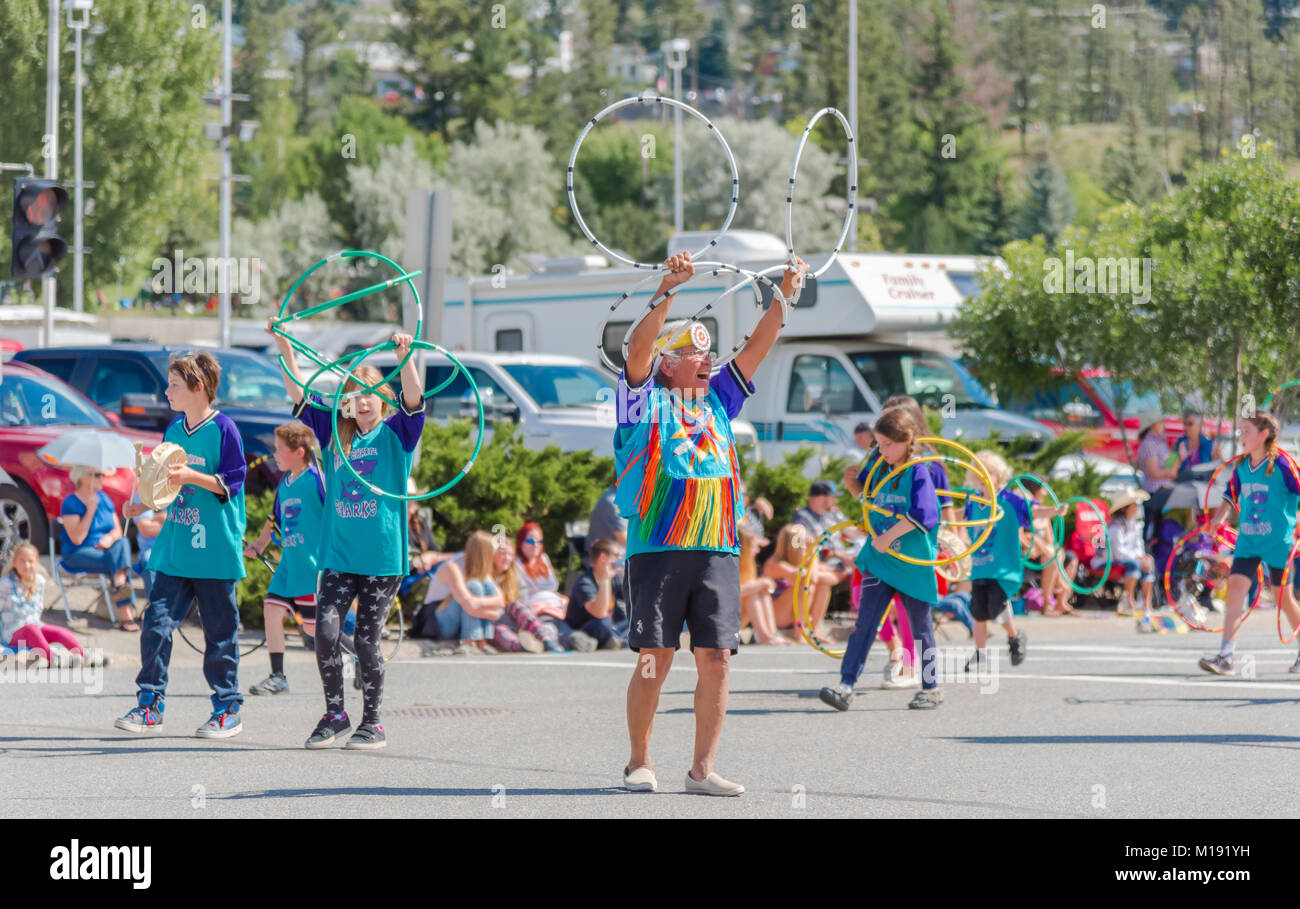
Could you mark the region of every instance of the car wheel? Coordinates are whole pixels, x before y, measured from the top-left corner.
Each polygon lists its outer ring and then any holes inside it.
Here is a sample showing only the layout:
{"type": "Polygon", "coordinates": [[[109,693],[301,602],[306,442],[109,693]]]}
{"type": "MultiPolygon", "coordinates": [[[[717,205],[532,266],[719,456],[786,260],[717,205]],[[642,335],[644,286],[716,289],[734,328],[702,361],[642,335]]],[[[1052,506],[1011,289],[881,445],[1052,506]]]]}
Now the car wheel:
{"type": "Polygon", "coordinates": [[[25,488],[12,484],[0,485],[0,552],[10,553],[13,547],[22,542],[32,542],[43,556],[47,553],[49,540],[48,522],[44,509],[33,493],[25,488]]]}

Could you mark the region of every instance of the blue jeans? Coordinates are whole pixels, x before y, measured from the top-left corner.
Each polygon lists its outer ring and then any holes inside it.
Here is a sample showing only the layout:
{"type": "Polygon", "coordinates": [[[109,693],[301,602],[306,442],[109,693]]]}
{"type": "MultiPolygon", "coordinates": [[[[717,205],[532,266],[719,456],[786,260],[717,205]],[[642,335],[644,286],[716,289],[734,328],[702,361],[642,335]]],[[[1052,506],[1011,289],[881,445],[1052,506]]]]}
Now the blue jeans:
{"type": "Polygon", "coordinates": [[[136,679],[140,704],[159,703],[165,694],[172,647],[172,634],[195,600],[205,637],[204,675],[213,692],[211,698],[214,709],[225,707],[236,713],[243,700],[237,680],[239,657],[237,634],[238,616],[235,580],[179,578],[160,571],[155,573],[149,602],[141,622],[141,669],[136,679]]]}
{"type": "Polygon", "coordinates": [[[582,632],[596,639],[599,645],[604,645],[607,640],[613,638],[623,641],[625,636],[619,633],[610,618],[593,618],[574,630],[582,632]]]}
{"type": "Polygon", "coordinates": [[[847,643],[841,666],[841,682],[851,687],[861,675],[871,646],[876,638],[882,617],[893,597],[897,594],[906,610],[914,638],[921,644],[922,688],[928,690],[937,687],[937,657],[931,613],[933,605],[899,592],[878,578],[864,574],[856,624],[847,643]]]}
{"type": "MultiPolygon", "coordinates": [[[[436,614],[440,637],[444,640],[492,640],[495,635],[494,622],[490,619],[477,618],[469,614],[453,597],[436,614]]],[[[468,590],[475,596],[490,596],[500,593],[494,582],[474,579],[467,582],[468,590]]]]}
{"type": "Polygon", "coordinates": [[[970,592],[953,592],[940,597],[935,609],[941,612],[950,614],[965,626],[968,631],[973,631],[973,619],[969,610],[970,592]]]}
{"type": "Polygon", "coordinates": [[[1132,560],[1118,560],[1114,562],[1114,567],[1124,568],[1123,578],[1127,579],[1130,578],[1139,579],[1143,583],[1154,582],[1154,574],[1143,571],[1139,562],[1132,560]]]}
{"type": "Polygon", "coordinates": [[[108,549],[100,549],[92,545],[85,545],[64,551],[60,559],[69,570],[95,572],[111,577],[118,572],[128,570],[130,563],[130,555],[129,544],[125,538],[116,540],[108,549]]]}

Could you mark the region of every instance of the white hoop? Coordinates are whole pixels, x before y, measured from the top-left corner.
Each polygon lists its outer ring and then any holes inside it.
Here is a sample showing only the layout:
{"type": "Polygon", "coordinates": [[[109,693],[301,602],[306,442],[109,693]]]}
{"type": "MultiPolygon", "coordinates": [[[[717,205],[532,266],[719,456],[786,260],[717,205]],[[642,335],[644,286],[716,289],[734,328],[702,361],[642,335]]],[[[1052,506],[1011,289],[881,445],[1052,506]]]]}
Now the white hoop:
{"type": "MultiPolygon", "coordinates": [[[[786,220],[786,239],[788,255],[793,262],[795,256],[792,225],[793,199],[796,176],[803,150],[814,127],[823,116],[830,114],[840,121],[848,140],[848,158],[850,165],[850,177],[848,184],[846,214],[839,238],[831,254],[821,268],[806,277],[817,278],[824,274],[835,261],[845,242],[851,227],[855,208],[858,178],[856,143],[850,124],[844,114],[832,107],[826,107],[815,113],[804,130],[797,146],[788,182],[786,220]]],[[[794,296],[796,305],[803,284],[794,296]]]]}
{"type": "Polygon", "coordinates": [[[573,147],[567,168],[566,187],[570,205],[576,223],[586,238],[607,257],[638,269],[662,270],[663,262],[646,263],[627,258],[604,245],[594,236],[581,216],[574,191],[575,161],[582,143],[596,123],[610,113],[632,104],[645,103],[656,103],[680,109],[702,121],[717,138],[726,156],[732,177],[732,196],[730,206],[720,228],[704,247],[692,254],[692,259],[699,258],[716,244],[728,230],[737,208],[739,188],[738,169],[733,155],[725,139],[712,122],[702,112],[685,103],[656,95],[631,97],[613,103],[591,118],[583,129],[573,147]]]}

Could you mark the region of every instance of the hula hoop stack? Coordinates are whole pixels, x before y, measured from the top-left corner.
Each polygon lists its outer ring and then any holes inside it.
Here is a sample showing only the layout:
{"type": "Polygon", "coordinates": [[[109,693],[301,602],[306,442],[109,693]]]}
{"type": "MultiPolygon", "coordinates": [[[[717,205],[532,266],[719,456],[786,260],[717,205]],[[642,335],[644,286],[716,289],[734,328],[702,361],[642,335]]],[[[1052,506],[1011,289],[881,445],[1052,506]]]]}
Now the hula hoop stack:
{"type": "MultiPolygon", "coordinates": [[[[755,272],[737,265],[703,258],[729,230],[739,204],[739,176],[734,156],[722,134],[707,116],[689,104],[652,94],[643,94],[614,102],[592,117],[584,127],[572,149],[566,172],[566,189],[575,222],[586,238],[606,257],[635,269],[649,270],[651,274],[635,283],[612,303],[599,329],[595,347],[599,360],[612,374],[620,371],[603,346],[606,330],[615,312],[631,297],[644,292],[641,288],[665,274],[664,263],[636,261],[610,248],[594,235],[581,214],[574,189],[575,167],[580,148],[591,130],[605,117],[632,105],[655,105],[679,109],[701,121],[721,147],[731,175],[731,195],[729,207],[718,231],[698,250],[690,253],[696,272],[693,278],[731,273],[743,278],[719,293],[691,316],[689,322],[697,321],[727,297],[749,288],[754,296],[757,313],[753,324],[727,352],[713,362],[712,369],[716,374],[743,350],[764,315],[761,285],[771,292],[773,300],[780,302],[783,328],[799,298],[802,284],[789,299],[769,276],[786,270],[785,263],[755,272]]],[[[815,278],[825,273],[836,260],[851,228],[858,183],[856,143],[848,120],[839,110],[827,107],[814,114],[801,136],[790,170],[786,200],[786,241],[789,263],[795,260],[792,220],[794,189],[801,156],[813,128],[824,116],[832,116],[839,121],[847,137],[850,168],[845,219],[836,246],[822,266],[810,275],[815,278]]],[[[626,361],[631,336],[662,300],[656,293],[631,324],[622,340],[622,355],[626,361]]]]}
{"type": "Polygon", "coordinates": [[[390,493],[360,476],[347,458],[341,459],[355,480],[377,495],[405,501],[421,501],[431,499],[451,489],[469,473],[481,449],[485,433],[485,414],[479,390],[466,368],[451,352],[436,344],[419,338],[423,325],[421,301],[414,280],[421,271],[407,272],[396,262],[376,252],[364,250],[343,250],[319,261],[307,269],[293,284],[283,298],[278,317],[272,324],[272,331],[289,342],[291,347],[318,367],[306,382],[299,382],[287,368],[283,355],[278,357],[283,372],[303,390],[304,400],[311,406],[331,413],[333,432],[337,436],[339,410],[346,400],[362,394],[373,394],[394,407],[402,406],[389,394],[388,385],[395,380],[416,350],[431,351],[447,357],[454,367],[447,379],[437,386],[424,392],[421,400],[427,400],[446,388],[458,375],[463,376],[474,395],[477,412],[477,434],[474,449],[468,461],[452,479],[437,488],[419,495],[390,493]],[[287,331],[286,326],[403,283],[409,288],[415,313],[414,339],[408,352],[390,372],[374,385],[366,385],[353,374],[366,359],[376,353],[397,349],[391,340],[331,361],[287,331]],[[288,310],[298,289],[313,273],[331,263],[357,258],[375,260],[395,270],[396,276],[295,313],[288,310]],[[312,397],[313,385],[328,373],[339,383],[334,392],[317,393],[321,400],[312,397]],[[360,385],[358,389],[344,393],[344,386],[350,381],[360,385]]]}

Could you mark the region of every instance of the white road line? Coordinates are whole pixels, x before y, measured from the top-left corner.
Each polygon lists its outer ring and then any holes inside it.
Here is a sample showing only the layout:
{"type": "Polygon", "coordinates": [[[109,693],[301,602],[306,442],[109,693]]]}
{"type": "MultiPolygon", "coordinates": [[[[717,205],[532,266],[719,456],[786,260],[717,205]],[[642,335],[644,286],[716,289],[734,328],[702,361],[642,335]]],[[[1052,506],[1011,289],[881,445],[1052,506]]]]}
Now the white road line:
{"type": "Polygon", "coordinates": [[[1226,680],[1209,680],[1201,681],[1122,676],[1076,675],[1050,675],[1001,673],[998,677],[997,681],[1012,680],[1071,681],[1116,683],[1182,687],[1209,687],[1239,689],[1252,691],[1265,690],[1287,691],[1293,694],[1300,694],[1300,683],[1266,682],[1243,680],[1232,681],[1226,680]]]}

